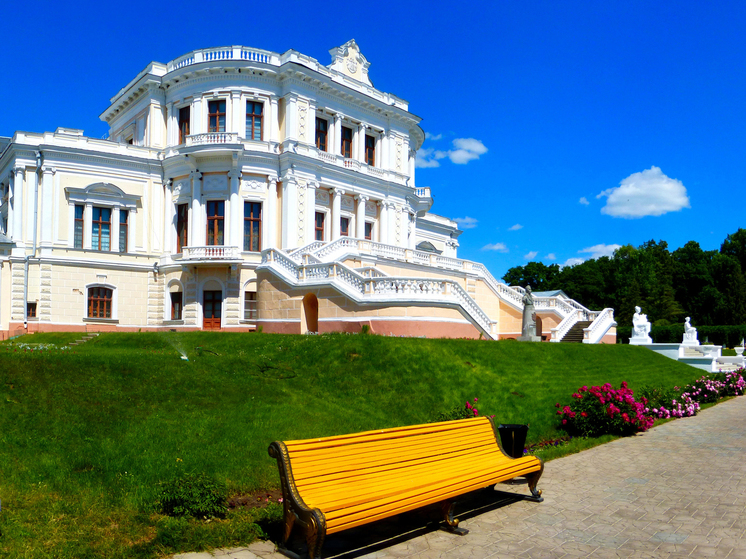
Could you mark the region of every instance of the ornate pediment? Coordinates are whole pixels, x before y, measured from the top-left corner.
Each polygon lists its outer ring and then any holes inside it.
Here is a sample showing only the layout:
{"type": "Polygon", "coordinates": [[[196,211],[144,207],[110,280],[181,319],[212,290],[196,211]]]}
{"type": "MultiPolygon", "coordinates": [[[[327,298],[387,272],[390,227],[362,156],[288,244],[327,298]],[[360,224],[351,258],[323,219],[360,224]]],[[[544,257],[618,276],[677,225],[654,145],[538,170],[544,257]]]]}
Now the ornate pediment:
{"type": "Polygon", "coordinates": [[[367,60],[361,53],[359,48],[354,39],[339,47],[335,47],[329,51],[332,57],[332,62],[329,66],[330,70],[335,70],[369,86],[373,86],[368,75],[368,71],[370,64],[367,60]]]}

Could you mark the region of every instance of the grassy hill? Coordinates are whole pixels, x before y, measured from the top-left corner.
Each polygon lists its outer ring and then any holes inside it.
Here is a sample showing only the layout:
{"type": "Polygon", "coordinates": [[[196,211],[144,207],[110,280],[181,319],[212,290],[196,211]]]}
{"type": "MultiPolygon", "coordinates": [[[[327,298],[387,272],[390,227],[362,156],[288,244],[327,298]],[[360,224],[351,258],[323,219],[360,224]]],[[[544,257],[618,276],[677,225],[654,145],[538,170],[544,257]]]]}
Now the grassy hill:
{"type": "MultiPolygon", "coordinates": [[[[226,483],[233,493],[279,486],[276,466],[266,452],[271,441],[304,438],[425,422],[477,396],[481,414],[494,415],[497,423],[529,423],[529,443],[558,436],[554,402],[565,402],[580,385],[629,382],[630,387],[683,385],[700,376],[699,371],[638,347],[625,345],[525,344],[512,341],[434,340],[358,335],[291,336],[200,332],[185,334],[172,333],[106,334],[73,349],[59,349],[77,336],[66,334],[28,336],[0,344],[0,475],[0,555],[39,557],[156,557],[184,546],[163,536],[173,526],[153,512],[159,483],[185,472],[204,472],[226,483]],[[47,343],[57,344],[57,349],[44,349],[47,343]]],[[[237,542],[253,533],[242,531],[251,518],[231,523],[230,518],[222,528],[237,542]]]]}

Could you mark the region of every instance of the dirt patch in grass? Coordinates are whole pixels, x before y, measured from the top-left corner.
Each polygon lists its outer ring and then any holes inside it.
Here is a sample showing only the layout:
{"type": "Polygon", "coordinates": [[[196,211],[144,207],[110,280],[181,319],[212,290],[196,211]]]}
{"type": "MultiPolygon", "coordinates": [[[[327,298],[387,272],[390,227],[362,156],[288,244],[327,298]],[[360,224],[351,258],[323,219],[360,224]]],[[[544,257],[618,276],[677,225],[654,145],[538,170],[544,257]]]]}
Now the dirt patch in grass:
{"type": "Polygon", "coordinates": [[[272,489],[268,490],[261,490],[246,494],[238,494],[234,495],[228,499],[228,506],[230,510],[243,509],[247,509],[266,508],[269,504],[274,503],[282,504],[282,493],[280,489],[272,489]]]}

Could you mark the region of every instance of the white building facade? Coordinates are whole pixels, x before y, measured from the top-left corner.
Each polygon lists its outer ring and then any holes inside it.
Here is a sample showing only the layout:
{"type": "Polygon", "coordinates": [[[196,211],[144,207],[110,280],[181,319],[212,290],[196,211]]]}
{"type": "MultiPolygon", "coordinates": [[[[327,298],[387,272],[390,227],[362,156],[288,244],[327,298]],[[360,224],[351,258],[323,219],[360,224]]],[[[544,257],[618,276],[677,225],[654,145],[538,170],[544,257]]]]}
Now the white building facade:
{"type": "MultiPolygon", "coordinates": [[[[59,128],[53,133],[34,134],[22,132],[0,140],[0,337],[31,331],[179,330],[208,329],[248,331],[261,327],[266,332],[359,331],[365,326],[382,334],[500,338],[520,335],[521,291],[496,281],[482,264],[457,259],[459,229],[454,221],[428,212],[433,204],[429,189],[415,186],[415,155],[425,138],[417,116],[409,112],[407,101],[374,88],[368,76],[369,65],[354,40],[330,51],[332,62],[327,66],[293,50],[280,54],[239,46],[197,50],[165,64],[152,62],[113,98],[101,117],[110,127],[109,140],[89,139],[79,130],[59,128]]],[[[579,320],[591,320],[589,343],[615,338],[611,309],[595,313],[568,299],[549,298],[540,303],[546,337],[558,339],[579,320]]]]}

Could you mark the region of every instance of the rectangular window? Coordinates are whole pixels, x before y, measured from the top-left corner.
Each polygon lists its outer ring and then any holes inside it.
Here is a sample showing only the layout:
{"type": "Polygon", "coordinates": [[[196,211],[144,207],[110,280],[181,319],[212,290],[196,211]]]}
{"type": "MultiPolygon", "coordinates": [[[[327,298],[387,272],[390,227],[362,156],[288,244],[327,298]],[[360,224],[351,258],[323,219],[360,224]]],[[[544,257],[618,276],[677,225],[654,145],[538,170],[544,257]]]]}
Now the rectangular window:
{"type": "Polygon", "coordinates": [[[325,233],[324,231],[325,213],[321,212],[315,212],[315,241],[324,241],[325,233]]]}
{"type": "Polygon", "coordinates": [[[112,290],[104,287],[91,287],[88,291],[88,318],[111,318],[112,296],[112,290]]]}
{"type": "Polygon", "coordinates": [[[84,230],[84,205],[75,205],[74,235],[74,247],[82,249],[83,248],[84,230]]]}
{"type": "Polygon", "coordinates": [[[188,240],[188,204],[179,204],[177,207],[177,221],[176,225],[177,233],[177,253],[182,253],[185,246],[187,246],[188,240]]]}
{"type": "Polygon", "coordinates": [[[345,217],[341,217],[340,222],[340,235],[343,236],[349,236],[349,222],[350,222],[349,218],[345,217]]]}
{"type": "Polygon", "coordinates": [[[257,303],[257,293],[254,291],[249,291],[245,291],[244,310],[244,320],[257,320],[258,316],[257,303]]]}
{"type": "Polygon", "coordinates": [[[261,251],[261,203],[251,202],[244,202],[244,251],[248,251],[257,252],[261,251]]]}
{"type": "Polygon", "coordinates": [[[327,151],[327,143],[328,125],[328,121],[324,119],[316,117],[316,136],[315,140],[317,148],[322,151],[327,151]]]}
{"type": "Polygon", "coordinates": [[[207,201],[207,245],[215,245],[220,246],[224,244],[224,201],[207,201]]]}
{"type": "Polygon", "coordinates": [[[258,102],[248,101],[246,105],[246,138],[249,139],[260,141],[262,140],[262,135],[263,103],[258,102]]]}
{"type": "Polygon", "coordinates": [[[373,223],[369,222],[365,222],[365,239],[368,240],[372,240],[372,237],[373,223]]]}
{"type": "Polygon", "coordinates": [[[209,101],[208,106],[209,111],[208,118],[208,132],[226,132],[226,103],[223,99],[222,101],[209,101]]]}
{"type": "Polygon", "coordinates": [[[119,227],[119,252],[124,253],[128,252],[127,240],[128,238],[128,210],[120,210],[119,227]]]}
{"type": "Polygon", "coordinates": [[[365,163],[370,166],[375,166],[375,138],[366,134],[365,139],[365,163]]]}
{"type": "Polygon", "coordinates": [[[352,158],[352,128],[342,126],[341,129],[341,153],[343,157],[348,158],[352,158]]]}
{"type": "Polygon", "coordinates": [[[110,246],[111,208],[102,208],[94,207],[92,210],[92,249],[100,251],[110,251],[110,246]]]}
{"type": "Polygon", "coordinates": [[[27,318],[36,318],[37,316],[37,303],[35,302],[27,302],[27,318]]]}
{"type": "Polygon", "coordinates": [[[186,142],[186,138],[190,133],[190,105],[179,109],[178,123],[179,131],[179,144],[183,144],[186,142]]]}
{"type": "Polygon", "coordinates": [[[182,320],[183,296],[182,292],[170,292],[171,304],[171,320],[182,320]]]}

